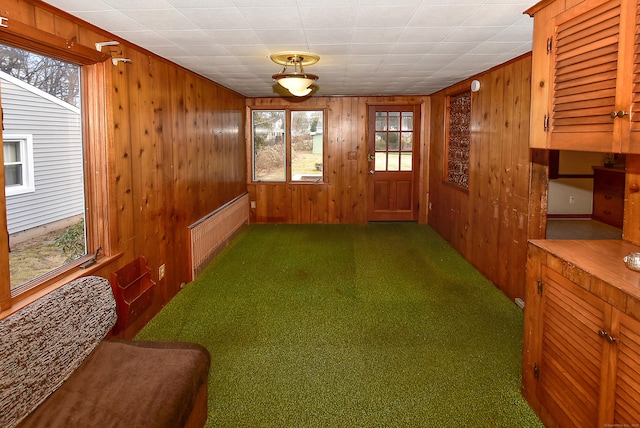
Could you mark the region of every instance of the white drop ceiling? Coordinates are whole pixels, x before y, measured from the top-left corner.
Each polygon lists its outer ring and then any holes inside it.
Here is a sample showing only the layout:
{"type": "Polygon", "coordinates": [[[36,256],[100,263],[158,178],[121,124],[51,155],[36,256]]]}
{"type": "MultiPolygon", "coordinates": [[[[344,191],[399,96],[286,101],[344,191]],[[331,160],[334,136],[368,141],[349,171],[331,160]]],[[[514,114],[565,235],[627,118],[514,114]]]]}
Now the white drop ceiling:
{"type": "Polygon", "coordinates": [[[312,52],[320,56],[320,62],[304,69],[319,76],[313,95],[427,95],[514,58],[531,50],[533,19],[522,13],[537,0],[207,0],[45,0],[50,4],[248,97],[277,96],[271,76],[283,68],[268,59],[271,54],[286,51],[312,52]]]}

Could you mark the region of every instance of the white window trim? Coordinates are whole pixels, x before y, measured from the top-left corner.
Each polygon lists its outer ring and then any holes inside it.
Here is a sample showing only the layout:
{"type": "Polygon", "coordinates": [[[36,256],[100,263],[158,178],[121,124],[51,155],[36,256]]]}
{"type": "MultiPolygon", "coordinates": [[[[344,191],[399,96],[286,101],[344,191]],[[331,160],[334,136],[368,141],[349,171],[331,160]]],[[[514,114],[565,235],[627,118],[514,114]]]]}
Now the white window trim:
{"type": "Polygon", "coordinates": [[[23,181],[23,185],[17,186],[5,186],[5,194],[7,197],[12,196],[29,193],[35,193],[34,165],[33,150],[33,138],[32,134],[3,134],[3,145],[5,141],[20,141],[20,145],[21,155],[23,160],[22,165],[23,181]]]}

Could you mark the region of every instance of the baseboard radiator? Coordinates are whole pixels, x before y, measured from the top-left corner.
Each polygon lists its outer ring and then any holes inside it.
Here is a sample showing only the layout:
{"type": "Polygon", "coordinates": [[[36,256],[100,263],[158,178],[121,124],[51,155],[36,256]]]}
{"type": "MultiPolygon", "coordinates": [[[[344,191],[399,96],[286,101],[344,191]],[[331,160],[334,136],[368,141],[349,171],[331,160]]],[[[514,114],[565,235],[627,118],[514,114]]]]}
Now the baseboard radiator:
{"type": "Polygon", "coordinates": [[[243,194],[207,215],[189,226],[190,250],[191,280],[195,279],[215,256],[218,252],[227,246],[231,238],[245,225],[249,223],[249,198],[248,194],[243,194]]]}

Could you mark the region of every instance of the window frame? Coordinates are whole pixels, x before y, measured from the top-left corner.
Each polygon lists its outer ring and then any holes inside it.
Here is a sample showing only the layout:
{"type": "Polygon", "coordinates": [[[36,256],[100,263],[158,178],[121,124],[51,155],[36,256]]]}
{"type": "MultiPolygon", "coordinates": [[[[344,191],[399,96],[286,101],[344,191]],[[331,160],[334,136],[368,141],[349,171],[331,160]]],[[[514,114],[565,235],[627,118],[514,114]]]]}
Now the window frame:
{"type": "Polygon", "coordinates": [[[251,156],[250,175],[251,183],[278,184],[290,184],[311,185],[326,184],[326,179],[325,168],[327,160],[327,108],[322,107],[296,108],[283,107],[281,108],[249,108],[250,122],[250,152],[251,156]],[[316,180],[294,180],[293,178],[291,137],[292,117],[293,112],[313,112],[317,111],[322,112],[322,132],[323,136],[322,145],[322,175],[320,179],[316,180]],[[261,111],[284,112],[284,124],[285,128],[284,139],[284,180],[257,180],[255,172],[255,159],[254,112],[260,112],[261,111]]]}
{"type": "MultiPolygon", "coordinates": [[[[35,191],[34,162],[33,149],[33,134],[3,134],[3,147],[8,142],[18,142],[20,145],[20,151],[22,159],[20,163],[21,164],[23,183],[19,185],[7,186],[5,181],[5,194],[7,197],[36,192],[35,191]]],[[[8,164],[3,160],[3,169],[8,164]]]]}
{"type": "Polygon", "coordinates": [[[110,56],[79,44],[70,45],[61,37],[12,20],[11,25],[0,34],[0,43],[72,63],[81,67],[81,86],[83,94],[91,95],[81,97],[82,107],[83,157],[85,165],[85,229],[88,254],[11,290],[10,281],[9,252],[9,238],[7,228],[6,200],[4,166],[4,153],[0,150],[0,199],[4,201],[0,205],[0,318],[7,316],[41,296],[77,278],[92,274],[120,256],[111,244],[117,242],[114,204],[108,203],[116,198],[112,187],[108,182],[109,170],[113,168],[109,151],[111,137],[107,131],[112,106],[107,87],[111,79],[107,60],[110,56]],[[100,256],[93,265],[81,269],[82,264],[93,257],[98,247],[101,247],[100,256]]]}

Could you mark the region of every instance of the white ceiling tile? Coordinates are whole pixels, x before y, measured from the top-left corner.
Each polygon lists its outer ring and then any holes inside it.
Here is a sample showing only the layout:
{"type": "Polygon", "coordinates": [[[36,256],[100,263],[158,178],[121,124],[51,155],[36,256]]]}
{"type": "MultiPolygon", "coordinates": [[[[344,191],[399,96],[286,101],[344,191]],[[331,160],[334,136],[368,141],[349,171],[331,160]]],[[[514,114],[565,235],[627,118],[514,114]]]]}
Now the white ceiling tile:
{"type": "Polygon", "coordinates": [[[327,31],[326,29],[305,29],[304,33],[307,41],[310,45],[333,44],[346,44],[350,43],[353,37],[353,28],[336,28],[331,31],[327,31]]]}
{"type": "Polygon", "coordinates": [[[171,44],[166,38],[154,31],[148,30],[141,31],[120,31],[118,35],[123,38],[136,44],[148,48],[154,46],[165,46],[171,44]]]}
{"type": "Polygon", "coordinates": [[[161,31],[174,30],[188,30],[197,29],[197,27],[183,15],[173,10],[154,10],[150,11],[144,10],[130,10],[123,13],[138,23],[149,28],[154,28],[161,31]]]}
{"type": "Polygon", "coordinates": [[[402,44],[398,43],[398,44],[393,45],[389,53],[394,54],[421,54],[423,55],[431,52],[439,44],[435,43],[408,43],[402,44]]]}
{"type": "Polygon", "coordinates": [[[212,45],[212,40],[207,33],[201,30],[197,30],[185,30],[181,31],[171,30],[165,31],[161,34],[173,43],[182,46],[208,46],[212,45]]]}
{"type": "Polygon", "coordinates": [[[367,43],[374,43],[387,44],[396,42],[399,37],[402,33],[402,28],[354,28],[351,42],[356,44],[367,43]]]}
{"type": "Polygon", "coordinates": [[[457,27],[408,27],[403,30],[397,41],[399,44],[412,43],[436,43],[442,41],[452,33],[457,27]]]}
{"type": "Polygon", "coordinates": [[[137,22],[123,13],[115,10],[109,11],[84,11],[75,13],[75,15],[95,25],[109,28],[110,33],[117,33],[119,31],[142,31],[150,28],[137,22]]]}
{"type": "Polygon", "coordinates": [[[246,45],[253,45],[262,43],[256,34],[253,30],[239,30],[219,29],[214,30],[205,30],[214,43],[224,46],[229,44],[246,45]]]}
{"type": "Polygon", "coordinates": [[[416,11],[410,22],[410,26],[415,27],[455,27],[460,25],[475,12],[476,7],[471,7],[467,5],[451,5],[447,6],[422,4],[416,11]]]}
{"type": "Polygon", "coordinates": [[[53,2],[49,0],[47,0],[46,3],[50,3],[58,8],[71,13],[82,11],[96,12],[99,11],[113,10],[113,8],[105,3],[101,1],[97,0],[89,2],[85,0],[57,0],[53,2]]]}
{"type": "Polygon", "coordinates": [[[284,7],[249,7],[245,8],[240,8],[239,11],[251,27],[257,30],[278,30],[290,28],[300,28],[302,25],[300,17],[296,8],[284,7]]]}
{"type": "Polygon", "coordinates": [[[304,68],[320,77],[315,95],[429,94],[462,79],[481,72],[530,50],[533,20],[522,12],[536,1],[512,0],[323,0],[271,0],[267,2],[247,0],[48,0],[54,5],[92,23],[247,96],[277,96],[271,76],[282,68],[270,60],[269,54],[284,51],[313,52],[321,56],[319,63],[304,68]]]}
{"type": "Polygon", "coordinates": [[[303,27],[308,28],[313,28],[326,30],[332,28],[349,28],[355,24],[358,9],[355,7],[337,7],[333,8],[321,7],[305,7],[300,9],[300,16],[303,27]]]}
{"type": "Polygon", "coordinates": [[[182,10],[182,14],[195,24],[200,29],[214,30],[223,29],[247,30],[252,28],[246,21],[241,13],[235,8],[191,8],[182,10]]]}
{"type": "Polygon", "coordinates": [[[166,0],[171,4],[177,9],[198,8],[216,8],[235,7],[234,0],[166,0]]]}
{"type": "Polygon", "coordinates": [[[376,7],[362,6],[362,4],[358,10],[355,26],[358,27],[405,27],[411,19],[416,9],[416,5],[397,5],[393,7],[376,7]]]}
{"type": "Polygon", "coordinates": [[[306,50],[306,41],[303,30],[300,28],[291,28],[293,29],[273,30],[254,30],[255,33],[262,43],[266,45],[277,45],[290,46],[285,48],[285,50],[306,50]]]}
{"type": "Polygon", "coordinates": [[[132,10],[145,10],[150,9],[154,10],[167,9],[175,9],[167,0],[102,0],[102,2],[109,5],[114,9],[123,11],[132,10]]]}

